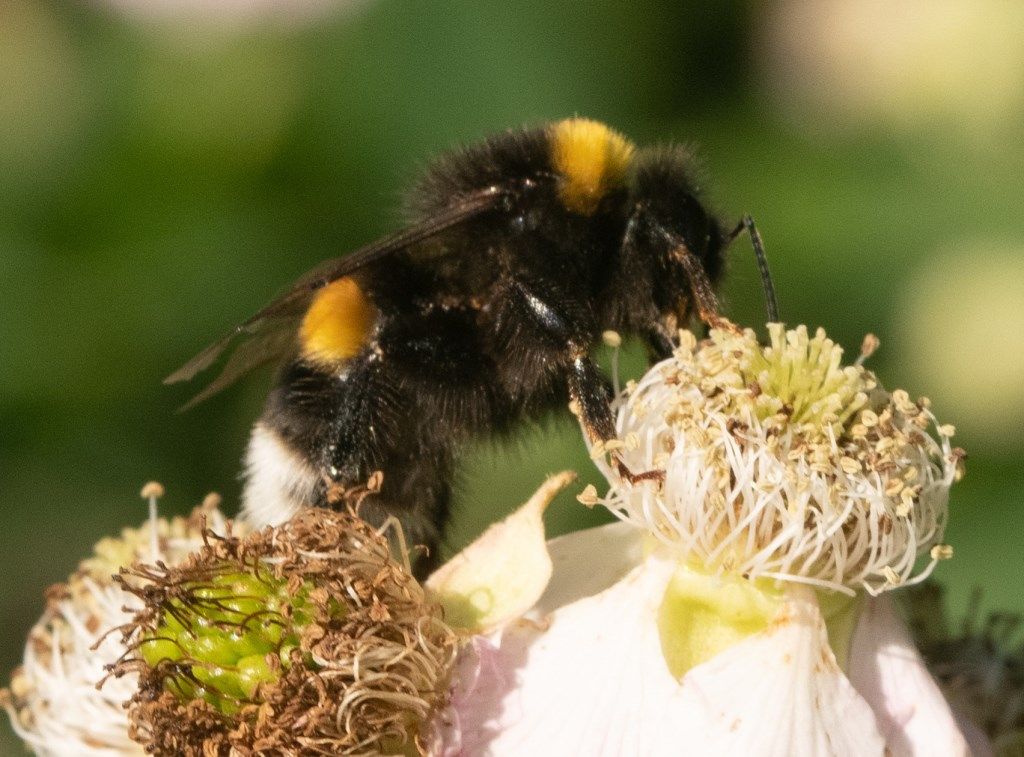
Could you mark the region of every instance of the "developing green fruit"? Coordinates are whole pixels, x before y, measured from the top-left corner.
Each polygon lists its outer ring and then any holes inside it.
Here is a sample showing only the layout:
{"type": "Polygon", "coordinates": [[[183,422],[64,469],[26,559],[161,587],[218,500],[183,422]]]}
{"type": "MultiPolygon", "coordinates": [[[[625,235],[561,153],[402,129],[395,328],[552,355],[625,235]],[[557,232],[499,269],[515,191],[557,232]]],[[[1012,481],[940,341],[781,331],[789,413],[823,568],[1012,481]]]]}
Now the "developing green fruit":
{"type": "Polygon", "coordinates": [[[137,565],[119,578],[124,588],[142,600],[143,608],[124,629],[126,645],[135,652],[112,667],[112,675],[138,674],[139,687],[128,706],[132,737],[153,754],[304,754],[315,744],[318,753],[404,753],[416,742],[420,729],[443,699],[456,646],[455,633],[442,621],[441,611],[401,563],[394,561],[386,538],[350,512],[309,509],[284,524],[238,538],[209,536],[204,546],[179,565],[137,565]]]}
{"type": "MultiPolygon", "coordinates": [[[[234,714],[241,704],[256,702],[260,684],[278,681],[281,672],[292,664],[291,653],[298,648],[302,633],[314,623],[309,596],[313,586],[307,581],[302,582],[297,591],[289,595],[287,582],[268,573],[241,573],[224,564],[222,572],[214,569],[210,581],[181,585],[177,596],[167,600],[157,627],[144,635],[138,650],[146,663],[152,667],[163,666],[174,671],[165,680],[165,688],[185,700],[202,698],[223,714],[234,714]]],[[[302,662],[312,668],[317,668],[307,654],[302,662]]],[[[334,606],[340,618],[344,609],[335,601],[334,606]]]]}

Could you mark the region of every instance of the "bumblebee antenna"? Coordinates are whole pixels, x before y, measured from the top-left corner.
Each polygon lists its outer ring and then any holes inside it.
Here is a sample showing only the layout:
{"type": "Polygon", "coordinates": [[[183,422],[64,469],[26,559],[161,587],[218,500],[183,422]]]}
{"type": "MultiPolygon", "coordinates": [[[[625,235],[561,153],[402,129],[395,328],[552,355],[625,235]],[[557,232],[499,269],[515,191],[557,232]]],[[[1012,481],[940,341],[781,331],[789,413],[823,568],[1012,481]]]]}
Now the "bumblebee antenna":
{"type": "Polygon", "coordinates": [[[736,227],[726,238],[726,247],[730,244],[742,233],[746,231],[750,238],[755,254],[764,292],[767,314],[769,322],[780,322],[779,310],[774,286],[766,256],[763,241],[751,216],[745,214],[736,227]]]}

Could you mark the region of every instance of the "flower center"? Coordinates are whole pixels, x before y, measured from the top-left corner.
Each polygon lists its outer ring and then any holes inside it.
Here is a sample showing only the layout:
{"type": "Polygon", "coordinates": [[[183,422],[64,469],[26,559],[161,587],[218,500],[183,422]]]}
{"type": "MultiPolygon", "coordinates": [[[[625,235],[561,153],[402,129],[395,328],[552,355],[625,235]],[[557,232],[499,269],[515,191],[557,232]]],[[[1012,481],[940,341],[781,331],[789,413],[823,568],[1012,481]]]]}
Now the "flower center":
{"type": "Polygon", "coordinates": [[[709,341],[698,346],[691,332],[681,332],[681,344],[674,354],[675,363],[664,371],[663,377],[666,382],[680,387],[675,410],[669,420],[684,426],[717,412],[733,423],[760,424],[775,431],[789,430],[800,435],[807,444],[826,443],[843,436],[858,412],[868,404],[870,392],[877,388],[877,381],[871,373],[859,365],[845,367],[841,364],[843,352],[820,328],[812,339],[804,325],[787,332],[781,324],[769,324],[770,345],[761,347],[751,329],[739,334],[723,330],[713,330],[709,341]]]}
{"type": "Polygon", "coordinates": [[[129,704],[129,716],[146,749],[155,753],[305,753],[310,742],[326,753],[396,753],[414,743],[420,727],[441,702],[455,648],[455,634],[442,620],[441,612],[403,565],[393,559],[386,537],[350,513],[310,507],[282,525],[239,537],[211,537],[181,565],[137,565],[118,579],[144,605],[124,630],[126,644],[137,654],[124,656],[113,668],[112,674],[139,673],[139,688],[129,704]]]}
{"type": "Polygon", "coordinates": [[[859,364],[842,365],[842,350],[820,330],[811,338],[805,326],[788,331],[780,324],[769,324],[770,343],[762,347],[750,329],[740,334],[715,329],[702,344],[684,330],[672,358],[655,366],[637,383],[631,382],[617,401],[621,458],[632,471],[663,471],[663,483],[623,480],[605,465],[612,488],[604,502],[616,515],[644,527],[685,561],[716,571],[738,573],[746,577],[796,581],[849,594],[861,587],[873,593],[924,577],[949,551],[941,542],[947,513],[949,487],[960,474],[961,452],[950,447],[951,427],[937,425],[926,400],[911,401],[906,391],[885,392],[873,374],[859,364]],[[932,550],[932,560],[922,572],[914,573],[918,555],[932,550]]]}

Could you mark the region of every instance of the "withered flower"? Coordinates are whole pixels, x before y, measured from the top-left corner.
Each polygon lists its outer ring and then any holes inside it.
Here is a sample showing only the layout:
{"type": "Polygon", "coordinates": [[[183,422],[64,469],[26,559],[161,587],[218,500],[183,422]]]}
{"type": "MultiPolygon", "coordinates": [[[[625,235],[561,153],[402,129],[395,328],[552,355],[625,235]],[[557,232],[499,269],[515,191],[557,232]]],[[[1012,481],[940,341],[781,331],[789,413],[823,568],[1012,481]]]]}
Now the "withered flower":
{"type": "Polygon", "coordinates": [[[131,735],[149,751],[164,754],[204,755],[268,753],[286,755],[403,753],[416,747],[420,726],[442,701],[456,638],[442,620],[441,612],[403,565],[393,560],[387,538],[351,513],[310,508],[281,525],[239,538],[210,534],[205,545],[178,566],[139,565],[121,575],[123,586],[142,601],[143,608],[121,629],[128,654],[111,669],[114,676],[138,674],[139,687],[130,702],[131,735]]]}

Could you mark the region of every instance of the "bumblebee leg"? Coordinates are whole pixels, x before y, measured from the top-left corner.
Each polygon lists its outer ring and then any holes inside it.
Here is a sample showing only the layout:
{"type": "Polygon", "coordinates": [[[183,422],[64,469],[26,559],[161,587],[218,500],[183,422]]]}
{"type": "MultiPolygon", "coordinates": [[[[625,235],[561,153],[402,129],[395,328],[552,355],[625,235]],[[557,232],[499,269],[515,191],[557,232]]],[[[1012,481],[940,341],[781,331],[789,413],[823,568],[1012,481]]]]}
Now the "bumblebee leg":
{"type": "Polygon", "coordinates": [[[588,436],[594,441],[612,439],[615,434],[610,408],[611,391],[608,382],[587,353],[598,330],[594,315],[584,302],[544,282],[527,282],[512,278],[508,283],[503,308],[502,354],[519,354],[519,360],[510,362],[509,383],[516,384],[522,382],[539,383],[546,372],[555,372],[553,376],[567,385],[570,400],[578,407],[580,419],[588,436]]]}
{"type": "Polygon", "coordinates": [[[384,396],[375,389],[369,397],[373,413],[359,425],[377,436],[375,465],[384,472],[380,491],[367,497],[362,506],[362,515],[375,524],[395,515],[402,524],[407,542],[413,553],[416,576],[422,577],[438,564],[440,544],[449,514],[456,447],[469,435],[487,429],[493,401],[488,387],[494,380],[492,363],[484,358],[476,328],[476,312],[470,309],[437,307],[412,318],[395,319],[383,325],[376,341],[376,362],[381,373],[377,385],[389,392],[384,396]]]}
{"type": "MultiPolygon", "coordinates": [[[[578,416],[585,432],[592,443],[606,443],[616,438],[614,419],[610,408],[611,392],[608,382],[601,373],[583,345],[593,340],[588,334],[586,309],[572,298],[548,292],[542,295],[536,287],[529,287],[521,281],[515,281],[511,289],[520,297],[520,306],[529,314],[538,332],[539,342],[550,344],[553,355],[540,355],[541,360],[553,358],[565,369],[568,392],[571,403],[578,411],[578,416]]],[[[617,452],[612,452],[616,466],[621,475],[633,482],[663,477],[659,470],[635,474],[628,469],[617,452]]],[[[591,325],[590,334],[597,329],[591,325]]]]}
{"type": "Polygon", "coordinates": [[[423,577],[436,559],[443,529],[447,521],[451,492],[449,483],[452,472],[451,444],[444,427],[428,419],[428,407],[434,400],[430,393],[431,381],[411,385],[405,362],[397,356],[404,346],[393,342],[381,347],[381,355],[356,387],[350,389],[332,429],[328,467],[331,477],[345,484],[362,483],[378,469],[382,474],[379,490],[368,494],[359,505],[359,516],[378,527],[393,515],[401,523],[407,543],[413,550],[411,557],[417,577],[423,577]]]}
{"type": "Polygon", "coordinates": [[[666,359],[671,356],[675,348],[671,338],[664,330],[655,327],[647,330],[642,334],[644,342],[647,346],[647,350],[652,361],[660,361],[666,359]]]}
{"type": "MultiPolygon", "coordinates": [[[[425,436],[424,426],[414,421],[420,416],[421,393],[408,385],[400,366],[389,363],[387,353],[370,350],[334,370],[298,361],[287,366],[271,394],[250,446],[245,511],[258,517],[258,522],[279,522],[306,505],[340,508],[357,505],[360,516],[378,528],[392,516],[400,521],[410,547],[423,546],[435,556],[448,506],[451,453],[445,438],[425,436]],[[377,470],[384,473],[378,490],[367,493],[366,486],[377,470]]],[[[427,568],[416,565],[418,575],[427,568]]]]}
{"type": "MultiPolygon", "coordinates": [[[[585,431],[592,443],[606,443],[616,438],[614,422],[610,407],[607,386],[593,361],[587,356],[579,356],[572,361],[572,368],[569,375],[569,391],[571,400],[579,410],[579,417],[585,431]]],[[[663,480],[664,472],[655,470],[635,473],[626,465],[617,451],[613,451],[611,455],[619,475],[632,483],[647,480],[663,480]]]]}
{"type": "MultiPolygon", "coordinates": [[[[382,525],[393,517],[400,523],[414,575],[421,580],[439,566],[440,545],[443,528],[447,521],[450,507],[452,466],[446,453],[428,459],[404,455],[385,464],[380,492],[367,496],[358,509],[360,516],[374,525],[382,525]]],[[[397,551],[401,546],[391,533],[392,547],[397,551]]]]}
{"type": "Polygon", "coordinates": [[[701,262],[681,239],[674,239],[674,245],[671,252],[672,256],[681,264],[687,275],[697,314],[701,321],[713,328],[721,328],[736,331],[736,327],[720,315],[720,307],[717,296],[705,270],[701,262]]]}
{"type": "Polygon", "coordinates": [[[570,400],[578,410],[581,423],[591,442],[607,442],[616,436],[610,405],[611,398],[606,381],[591,358],[574,346],[570,345],[569,352],[571,359],[568,382],[570,400]]]}

